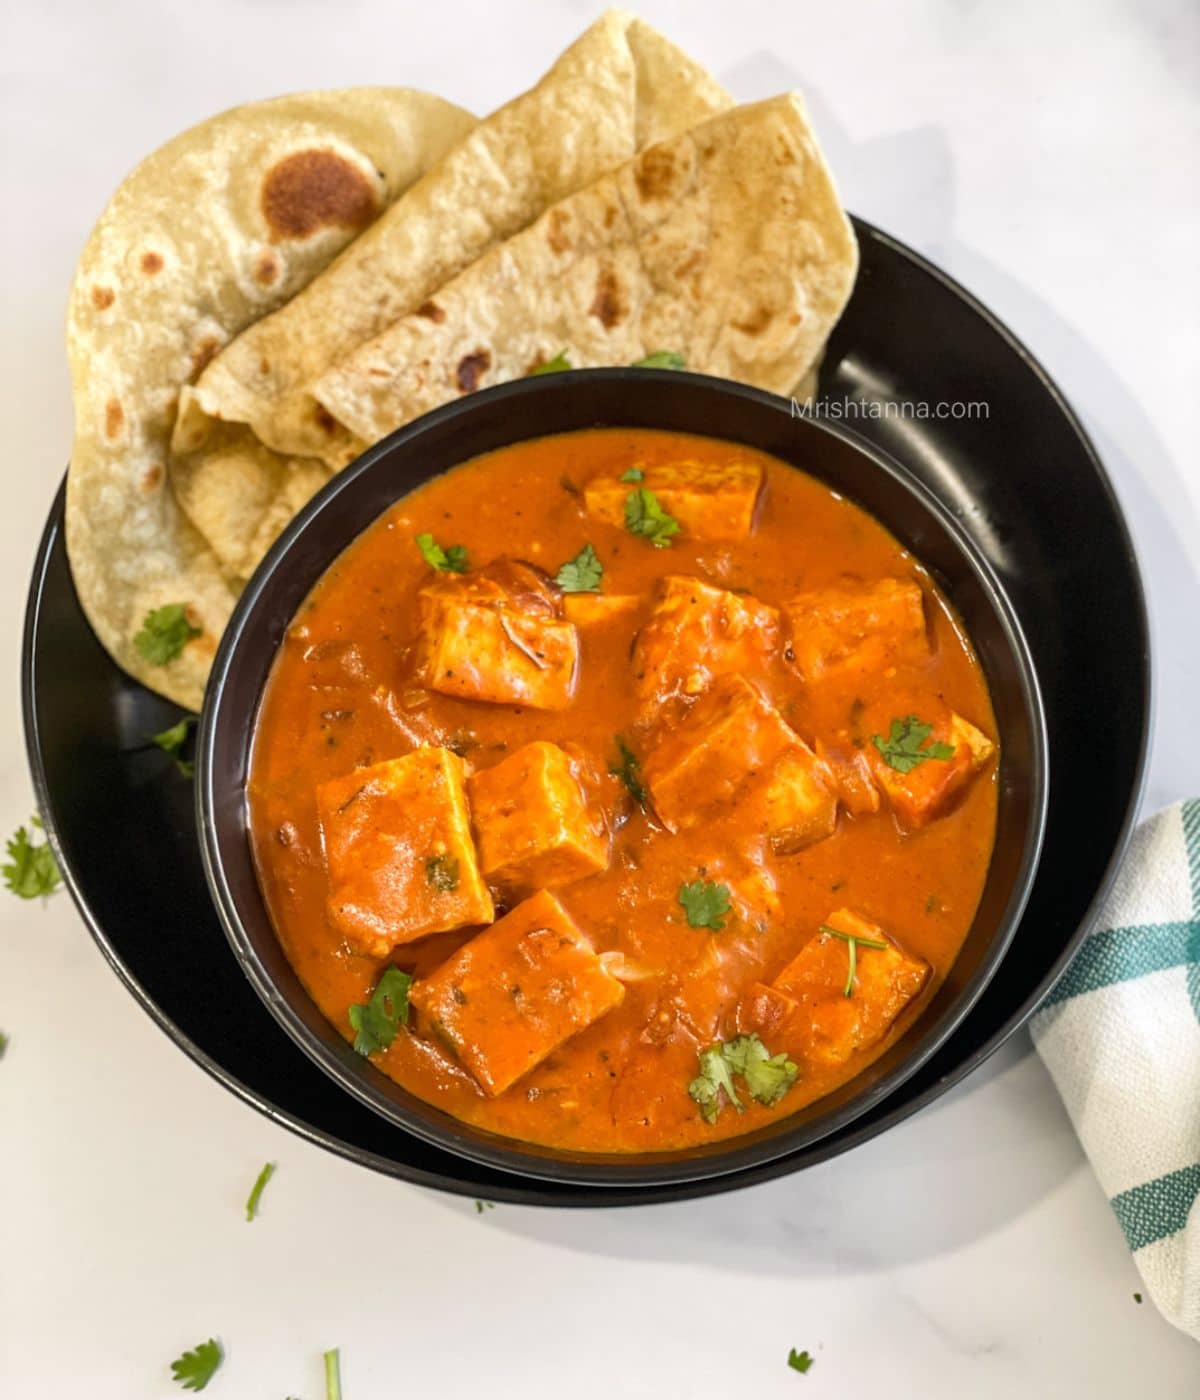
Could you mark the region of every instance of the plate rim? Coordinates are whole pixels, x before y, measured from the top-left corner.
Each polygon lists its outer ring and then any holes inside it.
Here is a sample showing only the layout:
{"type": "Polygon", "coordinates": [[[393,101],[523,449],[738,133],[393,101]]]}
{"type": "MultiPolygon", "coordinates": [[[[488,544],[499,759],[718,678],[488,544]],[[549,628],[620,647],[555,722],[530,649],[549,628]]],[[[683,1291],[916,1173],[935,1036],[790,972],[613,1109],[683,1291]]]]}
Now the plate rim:
{"type": "MultiPolygon", "coordinates": [[[[801,1151],[804,1161],[789,1168],[793,1172],[822,1163],[899,1124],[962,1081],[1008,1041],[1052,991],[1092,927],[1126,852],[1146,787],[1156,684],[1146,589],[1129,524],[1114,485],[1085,427],[1048,371],[1014,332],[956,279],[921,254],[863,218],[851,215],[858,237],[871,240],[940,285],[985,324],[1028,369],[1076,438],[1105,498],[1116,525],[1132,587],[1131,600],[1141,635],[1138,680],[1143,700],[1134,776],[1109,858],[1078,923],[1044,977],[992,1034],[952,1069],[906,1101],[873,1112],[801,1151]]],[[[144,1011],[181,1051],[243,1102],[310,1143],[385,1175],[461,1197],[477,1196],[482,1187],[361,1148],[282,1109],[224,1067],[163,1012],[120,959],[65,855],[58,833],[41,748],[35,696],[38,671],[34,648],[49,563],[60,532],[65,537],[66,476],[52,502],[37,548],[26,604],[21,653],[21,696],[26,755],[38,808],[67,890],[102,956],[144,1011]]],[[[585,1208],[640,1205],[703,1197],[789,1174],[788,1155],[725,1175],[667,1185],[617,1187],[561,1185],[562,1196],[545,1197],[546,1181],[516,1177],[486,1182],[488,1197],[506,1203],[585,1208]]],[[[508,1175],[489,1167],[501,1179],[508,1175]]]]}

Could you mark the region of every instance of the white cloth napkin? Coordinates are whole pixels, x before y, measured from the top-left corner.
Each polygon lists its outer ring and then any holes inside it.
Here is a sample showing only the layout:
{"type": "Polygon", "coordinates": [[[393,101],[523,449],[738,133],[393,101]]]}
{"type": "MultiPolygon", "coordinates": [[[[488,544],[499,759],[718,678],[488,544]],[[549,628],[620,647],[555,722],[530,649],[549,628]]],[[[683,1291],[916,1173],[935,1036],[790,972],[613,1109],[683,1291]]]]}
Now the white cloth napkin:
{"type": "Polygon", "coordinates": [[[1051,1073],[1084,1148],[1118,1218],[1151,1298],[1170,1321],[1200,1341],[1200,801],[1192,800],[1166,810],[1139,826],[1097,926],[1031,1024],[1035,1046],[1051,1073]]]}

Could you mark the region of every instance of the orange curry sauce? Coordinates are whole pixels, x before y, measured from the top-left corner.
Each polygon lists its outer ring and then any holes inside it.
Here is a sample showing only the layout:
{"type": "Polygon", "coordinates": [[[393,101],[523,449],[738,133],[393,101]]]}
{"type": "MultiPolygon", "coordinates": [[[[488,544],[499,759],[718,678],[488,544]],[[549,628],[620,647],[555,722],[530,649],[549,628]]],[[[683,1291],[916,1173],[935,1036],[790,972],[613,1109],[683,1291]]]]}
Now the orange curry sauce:
{"type": "MultiPolygon", "coordinates": [[[[994,741],[996,730],[984,677],[957,619],[921,567],[878,522],[813,478],[751,449],[710,439],[610,428],[527,441],[466,463],[404,497],[339,556],[301,608],[275,661],[258,719],[249,792],[252,842],[265,898],[287,956],[323,1013],[350,1039],[349,1007],[367,1001],[383,969],[397,965],[420,981],[481,932],[478,924],[402,942],[383,957],[366,954],[331,921],[327,848],[315,794],[321,785],[429,744],[461,753],[467,774],[493,767],[533,740],[565,748],[609,867],[553,891],[597,954],[617,950],[624,999],[491,1097],[418,1009],[377,1063],[416,1095],[461,1119],[512,1138],[581,1151],[630,1152],[684,1148],[752,1130],[825,1094],[857,1073],[909,1024],[953,962],[972,921],[993,849],[996,807],[995,757],[988,755],[932,820],[902,823],[903,800],[883,797],[874,813],[859,793],[839,803],[833,833],[783,854],[763,830],[762,808],[734,793],[673,834],[611,774],[620,734],[643,764],[697,702],[691,693],[648,704],[634,680],[635,639],[652,614],[663,577],[681,575],[782,610],[778,638],[759,663],[737,665],[804,744],[887,778],[871,736],[887,736],[893,719],[956,712],[994,741]],[[602,595],[636,595],[637,603],[601,621],[581,622],[571,703],[560,710],[456,698],[426,687],[416,669],[420,590],[454,577],[430,569],[413,539],[421,532],[467,549],[472,570],[505,556],[535,564],[551,578],[590,541],[603,565],[602,595]],[[685,459],[704,469],[749,462],[766,470],[751,533],[739,541],[697,539],[685,529],[662,548],[588,512],[583,489],[593,479],[639,469],[648,485],[662,465],[685,459]],[[920,584],[928,635],[916,656],[867,647],[865,662],[813,678],[800,675],[786,605],[794,598],[887,579],[920,584]],[[866,1030],[848,1053],[817,1053],[809,1017],[762,1007],[763,991],[840,910],[852,911],[929,972],[908,1004],[878,1016],[869,960],[891,955],[858,947],[859,984],[843,997],[849,947],[840,942],[818,958],[830,983],[813,1003],[844,1029],[862,1008],[866,1030]],[[774,1106],[756,1103],[738,1079],[742,1113],[724,1101],[715,1122],[705,1121],[689,1093],[701,1050],[749,1030],[797,1064],[797,1080],[774,1106]],[[679,898],[681,886],[701,879],[724,885],[732,906],[720,929],[691,926],[679,898]]],[[[497,919],[532,893],[493,888],[497,919]]],[[[948,765],[931,758],[912,771],[917,780],[948,765]]]]}

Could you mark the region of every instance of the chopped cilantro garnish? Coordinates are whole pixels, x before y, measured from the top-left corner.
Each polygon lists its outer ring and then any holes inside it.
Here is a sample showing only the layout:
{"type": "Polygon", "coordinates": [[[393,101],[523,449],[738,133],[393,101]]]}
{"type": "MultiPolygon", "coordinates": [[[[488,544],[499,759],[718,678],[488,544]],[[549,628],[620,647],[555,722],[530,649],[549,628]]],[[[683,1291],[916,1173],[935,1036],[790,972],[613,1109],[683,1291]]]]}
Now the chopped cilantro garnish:
{"type": "Polygon", "coordinates": [[[483,1214],[485,1210],[489,1210],[494,1209],[494,1203],[490,1201],[484,1201],[476,1198],[475,1203],[476,1213],[483,1214]]]}
{"type": "Polygon", "coordinates": [[[182,756],[191,730],[197,722],[195,717],[185,716],[178,723],[159,733],[150,736],[151,742],[167,753],[173,756],[179,772],[186,777],[193,777],[195,765],[193,761],[182,756]]]}
{"type": "Polygon", "coordinates": [[[436,543],[432,534],[426,532],[416,535],[415,540],[426,562],[436,570],[461,573],[466,572],[469,567],[467,549],[461,545],[452,545],[444,550],[436,543]]]}
{"type": "Polygon", "coordinates": [[[619,478],[620,482],[625,483],[638,483],[644,480],[644,470],[636,466],[628,468],[619,478]]]}
{"type": "Polygon", "coordinates": [[[648,539],[655,548],[669,547],[671,538],[680,532],[680,524],[662,508],[656,494],[647,488],[639,487],[627,495],[624,510],[626,529],[632,534],[648,539]]]}
{"type": "Polygon", "coordinates": [[[186,1390],[201,1391],[208,1385],[223,1359],[222,1349],[218,1340],[210,1338],[171,1363],[172,1378],[186,1390]]]}
{"type": "Polygon", "coordinates": [[[3,1059],[9,1043],[9,1038],[7,1034],[0,1030],[0,1059],[3,1059]]]}
{"type": "Polygon", "coordinates": [[[618,759],[608,767],[609,774],[619,778],[635,801],[644,809],[647,802],[647,793],[640,777],[640,761],[622,736],[618,735],[616,740],[618,751],[618,759]]]}
{"type": "Polygon", "coordinates": [[[893,718],[887,739],[879,735],[872,735],[871,740],[889,766],[904,775],[928,759],[944,761],[952,757],[955,747],[939,741],[922,748],[932,730],[932,725],[921,722],[915,714],[902,718],[893,718]]]}
{"type": "Polygon", "coordinates": [[[569,593],[580,592],[599,592],[604,569],[591,543],[587,543],[575,558],[563,564],[558,571],[555,581],[560,588],[569,593]]]}
{"type": "Polygon", "coordinates": [[[246,1219],[249,1223],[255,1219],[262,1194],[266,1186],[276,1170],[276,1163],[268,1162],[263,1166],[254,1183],[246,1203],[246,1219]]]}
{"type": "Polygon", "coordinates": [[[683,355],[677,351],[667,350],[658,350],[632,363],[631,367],[658,369],[681,370],[686,368],[686,361],[683,355]]]}
{"type": "Polygon", "coordinates": [[[715,1044],[699,1054],[700,1075],[689,1084],[688,1093],[697,1104],[705,1121],[715,1124],[723,1106],[721,1094],[740,1114],[745,1109],[736,1093],[732,1077],[735,1073],[741,1075],[751,1096],[765,1106],[773,1106],[795,1082],[799,1068],[782,1052],[772,1057],[756,1033],[740,1036],[729,1042],[715,1044]]]}
{"type": "Polygon", "coordinates": [[[688,924],[694,928],[707,928],[717,932],[725,927],[724,916],[730,912],[730,892],[728,886],[705,880],[698,880],[681,885],[677,898],[685,910],[688,924]]]}
{"type": "Polygon", "coordinates": [[[187,642],[201,634],[202,629],[193,625],[188,619],[185,603],[172,603],[150,611],[144,617],[141,630],[134,636],[134,646],[143,659],[153,665],[164,665],[179,656],[187,642]]]}
{"type": "Polygon", "coordinates": [[[323,1357],[326,1389],[326,1400],[341,1400],[340,1363],[339,1349],[333,1348],[323,1353],[323,1357]]]}
{"type": "Polygon", "coordinates": [[[1140,1305],[1143,1301],[1143,1296],[1140,1291],[1133,1293],[1133,1298],[1136,1303],[1140,1305]]]}
{"type": "Polygon", "coordinates": [[[459,883],[460,869],[458,859],[441,853],[427,858],[425,864],[426,881],[436,890],[443,893],[451,892],[457,889],[459,883]]]}
{"type": "Polygon", "coordinates": [[[549,360],[544,362],[531,371],[531,375],[538,375],[564,371],[572,369],[565,347],[549,360]]]}
{"type": "Polygon", "coordinates": [[[406,1025],[409,1017],[408,992],[412,980],[411,975],[392,966],[382,974],[367,1004],[351,1004],[348,1014],[350,1024],[356,1033],[352,1048],[365,1057],[386,1049],[393,1043],[401,1025],[406,1025]]]}
{"type": "Polygon", "coordinates": [[[794,1348],[790,1348],[788,1356],[788,1366],[801,1374],[807,1373],[811,1367],[814,1359],[807,1350],[798,1351],[794,1348]]]}
{"type": "Polygon", "coordinates": [[[857,950],[859,946],[885,951],[889,945],[883,941],[851,934],[822,923],[818,929],[823,933],[841,939],[848,944],[848,975],[843,991],[844,996],[848,998],[852,996],[857,974],[857,950]]]}
{"type": "MultiPolygon", "coordinates": [[[[6,849],[10,860],[0,868],[6,884],[13,893],[25,899],[49,896],[60,886],[61,876],[52,850],[47,842],[34,844],[32,832],[21,826],[7,842],[6,849]]],[[[35,815],[30,821],[33,828],[42,829],[41,819],[35,815]]]]}

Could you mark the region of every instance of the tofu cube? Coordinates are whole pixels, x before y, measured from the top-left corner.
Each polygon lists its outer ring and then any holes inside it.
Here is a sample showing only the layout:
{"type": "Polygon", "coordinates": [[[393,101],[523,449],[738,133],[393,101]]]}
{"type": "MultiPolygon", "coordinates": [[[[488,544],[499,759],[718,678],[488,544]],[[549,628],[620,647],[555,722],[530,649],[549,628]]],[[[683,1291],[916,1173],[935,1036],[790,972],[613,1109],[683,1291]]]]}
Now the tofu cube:
{"type": "Polygon", "coordinates": [[[544,710],[562,710],[572,699],[578,659],[578,637],[573,623],[561,617],[561,603],[531,567],[498,560],[491,573],[440,577],[419,593],[420,631],[415,657],[416,680],[429,688],[462,699],[526,705],[544,710]]]}
{"type": "Polygon", "coordinates": [[[885,673],[902,665],[916,663],[928,655],[929,647],[922,589],[915,581],[887,578],[874,583],[852,582],[799,594],[783,607],[791,625],[791,654],[802,677],[812,684],[832,675],[863,675],[885,673]]]}
{"type": "Polygon", "coordinates": [[[591,517],[624,529],[625,507],[630,493],[642,487],[654,492],[664,510],[679,522],[683,534],[693,539],[715,541],[740,541],[750,536],[757,502],[765,475],[762,464],[736,459],[726,463],[706,463],[684,460],[644,466],[642,478],[636,482],[622,481],[617,472],[595,476],[585,487],[585,504],[591,517]]]}
{"type": "Polygon", "coordinates": [[[916,830],[951,811],[962,799],[975,776],[986,767],[996,750],[996,745],[977,728],[948,707],[942,706],[935,715],[924,717],[933,727],[921,747],[928,748],[937,743],[948,744],[954,751],[947,759],[928,758],[904,773],[891,766],[873,741],[865,749],[876,781],[887,797],[898,821],[905,830],[916,830]]]}
{"type": "Polygon", "coordinates": [[[463,760],[445,748],[423,747],[406,756],[361,768],[319,786],[316,795],[329,878],[327,916],[354,949],[381,958],[397,946],[437,932],[493,920],[493,902],[478,868],[470,827],[463,760]]]}
{"type": "Polygon", "coordinates": [[[814,745],[817,756],[825,763],[832,777],[838,802],[854,817],[876,814],[881,808],[881,794],[873,779],[869,760],[863,751],[854,749],[846,750],[833,745],[829,745],[818,739],[814,745]]]}
{"type": "Polygon", "coordinates": [[[845,994],[849,966],[850,946],[848,940],[820,931],[774,979],[773,987],[797,1003],[788,1023],[788,1049],[815,1064],[841,1065],[856,1053],[880,1042],[903,1009],[921,992],[931,971],[925,961],[904,951],[876,925],[849,910],[839,909],[830,914],[826,924],[844,933],[886,944],[883,949],[857,944],[855,951],[856,974],[849,998],[845,994]]]}
{"type": "Polygon", "coordinates": [[[595,627],[632,617],[642,602],[638,595],[615,595],[586,592],[568,593],[562,602],[566,619],[578,627],[595,627]]]}
{"type": "Polygon", "coordinates": [[[609,853],[603,822],[589,813],[569,756],[554,743],[540,741],[527,744],[494,766],[475,773],[468,781],[468,792],[478,844],[479,865],[486,880],[504,889],[528,891],[565,885],[607,869],[609,853]]]}
{"type": "Polygon", "coordinates": [[[736,672],[745,673],[761,669],[778,650],[780,623],[779,611],[752,597],[723,590],[690,576],[669,576],[661,580],[652,613],[637,635],[633,658],[636,693],[643,699],[660,703],[674,696],[694,697],[704,691],[714,678],[736,672]]]}
{"type": "Polygon", "coordinates": [[[837,799],[833,776],[827,765],[800,740],[796,740],[777,760],[766,789],[767,830],[773,850],[780,855],[792,854],[832,835],[835,831],[837,818],[837,799]]]}
{"type": "Polygon", "coordinates": [[[587,939],[551,892],[541,891],[461,947],[448,961],[410,987],[410,1002],[489,1096],[498,1096],[570,1038],[622,1003],[624,986],[609,973],[587,939]]]}
{"type": "Polygon", "coordinates": [[[717,679],[679,720],[662,726],[641,770],[658,817],[672,833],[698,824],[711,809],[735,800],[741,789],[771,772],[777,760],[800,741],[756,687],[736,673],[717,679]]]}

